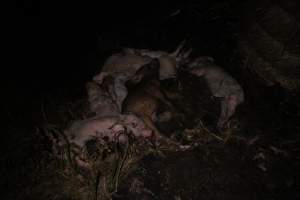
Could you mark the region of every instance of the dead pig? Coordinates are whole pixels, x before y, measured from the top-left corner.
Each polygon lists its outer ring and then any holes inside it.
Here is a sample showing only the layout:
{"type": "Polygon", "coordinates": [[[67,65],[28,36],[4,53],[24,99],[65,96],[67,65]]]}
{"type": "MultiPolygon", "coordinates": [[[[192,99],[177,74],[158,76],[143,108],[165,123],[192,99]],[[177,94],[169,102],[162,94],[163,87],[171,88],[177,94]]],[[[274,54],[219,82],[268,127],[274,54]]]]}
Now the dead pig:
{"type": "Polygon", "coordinates": [[[80,147],[84,147],[87,141],[94,139],[104,140],[106,137],[108,141],[114,141],[123,143],[128,140],[125,134],[127,130],[128,131],[138,138],[142,137],[143,138],[148,138],[152,136],[152,130],[145,126],[144,122],[135,115],[130,114],[128,115],[124,115],[109,117],[97,117],[74,122],[71,127],[66,130],[65,133],[70,143],[74,143],[80,147]]]}
{"type": "Polygon", "coordinates": [[[111,56],[106,60],[100,73],[92,78],[92,79],[100,84],[101,84],[104,78],[109,75],[116,77],[117,75],[124,74],[129,79],[131,78],[140,67],[148,63],[152,60],[151,58],[147,56],[143,56],[124,51],[125,52],[118,53],[111,56]]]}
{"type": "Polygon", "coordinates": [[[208,85],[211,92],[212,92],[213,96],[222,98],[221,103],[221,112],[218,120],[217,127],[220,128],[224,128],[224,127],[235,112],[238,105],[244,101],[244,92],[242,88],[238,82],[224,70],[220,67],[213,63],[213,59],[209,57],[199,57],[191,62],[186,66],[188,66],[187,71],[190,73],[199,77],[203,76],[208,85]]]}
{"type": "Polygon", "coordinates": [[[127,89],[125,83],[132,78],[136,71],[141,67],[148,63],[152,60],[150,57],[144,56],[139,55],[127,52],[123,51],[125,52],[115,54],[109,57],[104,64],[101,72],[97,75],[93,77],[93,81],[100,85],[101,85],[106,77],[112,77],[114,81],[113,82],[113,90],[110,91],[111,95],[115,97],[115,100],[118,106],[119,112],[121,112],[122,104],[124,100],[127,95],[127,89]]]}
{"type": "Polygon", "coordinates": [[[164,138],[160,132],[157,128],[155,124],[158,118],[158,114],[161,110],[161,106],[163,104],[171,109],[174,109],[171,103],[166,99],[164,95],[160,89],[160,85],[158,79],[158,74],[159,62],[156,58],[152,62],[144,66],[136,73],[135,78],[141,79],[141,82],[136,85],[131,85],[130,87],[130,82],[128,83],[129,87],[129,93],[127,97],[124,102],[123,111],[126,112],[133,113],[139,117],[144,121],[147,126],[153,130],[157,140],[164,138]]]}
{"type": "MultiPolygon", "coordinates": [[[[115,54],[108,58],[104,64],[102,71],[97,75],[93,77],[93,81],[100,85],[101,85],[104,79],[109,76],[114,78],[114,88],[111,92],[111,96],[115,95],[115,100],[117,104],[120,112],[122,108],[122,104],[124,100],[127,95],[127,89],[125,85],[126,82],[131,79],[133,81],[133,77],[136,72],[143,66],[152,61],[152,57],[145,55],[148,54],[152,56],[156,52],[151,52],[147,53],[142,50],[140,51],[133,49],[124,49],[122,53],[115,54]]],[[[160,75],[161,79],[172,78],[176,77],[177,71],[176,67],[177,63],[175,59],[170,55],[177,55],[182,48],[184,43],[182,42],[175,51],[171,54],[166,53],[158,52],[161,67],[160,68],[160,75]]]]}

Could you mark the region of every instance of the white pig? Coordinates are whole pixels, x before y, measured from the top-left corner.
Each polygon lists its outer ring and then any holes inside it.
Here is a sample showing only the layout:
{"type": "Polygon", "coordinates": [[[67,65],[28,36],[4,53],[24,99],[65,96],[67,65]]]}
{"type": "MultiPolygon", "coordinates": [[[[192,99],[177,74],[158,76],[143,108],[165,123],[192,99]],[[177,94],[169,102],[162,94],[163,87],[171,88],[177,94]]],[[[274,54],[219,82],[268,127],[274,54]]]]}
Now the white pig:
{"type": "Polygon", "coordinates": [[[97,75],[93,77],[93,80],[101,84],[104,78],[109,75],[115,77],[122,74],[128,79],[130,79],[140,67],[148,63],[152,60],[151,58],[147,56],[143,56],[127,52],[122,52],[124,53],[118,53],[111,56],[106,60],[102,68],[102,71],[97,75]]]}
{"type": "Polygon", "coordinates": [[[203,76],[208,85],[210,90],[215,97],[222,97],[221,104],[221,112],[218,120],[217,127],[220,128],[224,128],[224,127],[235,112],[238,105],[244,101],[244,92],[242,88],[238,82],[224,70],[220,67],[213,63],[213,59],[209,57],[198,57],[187,65],[187,69],[190,73],[199,77],[203,76]]]}
{"type": "Polygon", "coordinates": [[[125,134],[128,131],[138,138],[142,137],[143,138],[147,138],[152,137],[153,131],[146,126],[143,121],[136,116],[132,114],[126,114],[128,115],[123,115],[107,117],[97,117],[83,120],[74,122],[71,127],[66,130],[65,133],[70,143],[74,143],[80,147],[84,147],[87,141],[91,139],[97,139],[101,140],[105,138],[109,141],[118,141],[122,143],[128,140],[125,134]]]}

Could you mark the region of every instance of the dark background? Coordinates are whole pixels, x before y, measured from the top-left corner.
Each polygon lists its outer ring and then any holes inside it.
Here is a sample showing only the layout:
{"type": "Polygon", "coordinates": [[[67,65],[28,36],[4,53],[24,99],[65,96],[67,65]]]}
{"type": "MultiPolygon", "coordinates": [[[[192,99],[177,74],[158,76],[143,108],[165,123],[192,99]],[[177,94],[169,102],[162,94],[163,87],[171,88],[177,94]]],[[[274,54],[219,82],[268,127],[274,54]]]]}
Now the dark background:
{"type": "MultiPolygon", "coordinates": [[[[101,2],[95,3],[80,2],[74,3],[27,1],[20,1],[15,3],[13,10],[4,18],[6,26],[3,30],[5,34],[2,41],[6,44],[4,51],[9,54],[5,57],[7,61],[2,68],[2,77],[8,85],[8,88],[20,89],[26,93],[39,93],[52,88],[68,86],[87,80],[95,71],[95,61],[99,56],[96,51],[100,35],[102,44],[113,44],[117,42],[119,46],[133,46],[142,45],[154,48],[173,48],[185,37],[197,33],[206,34],[215,40],[218,33],[213,33],[213,25],[216,30],[216,24],[210,23],[211,29],[207,31],[208,22],[204,19],[202,24],[199,16],[191,11],[189,7],[193,7],[192,1],[185,1],[181,3],[170,1],[153,1],[127,2],[110,1],[109,5],[101,2]],[[182,9],[178,15],[168,18],[174,11],[182,9]]],[[[199,13],[206,10],[215,2],[223,1],[194,1],[198,7],[199,13]]]]}

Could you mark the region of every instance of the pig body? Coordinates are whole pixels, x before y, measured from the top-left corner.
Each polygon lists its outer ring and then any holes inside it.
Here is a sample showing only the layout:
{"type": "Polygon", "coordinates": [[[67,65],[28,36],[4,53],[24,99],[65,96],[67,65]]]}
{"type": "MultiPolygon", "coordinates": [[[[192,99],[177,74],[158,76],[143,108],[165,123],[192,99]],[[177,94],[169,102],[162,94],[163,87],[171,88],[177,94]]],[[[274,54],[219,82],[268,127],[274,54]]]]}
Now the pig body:
{"type": "Polygon", "coordinates": [[[88,94],[88,98],[90,110],[98,116],[115,116],[119,114],[120,114],[120,110],[116,101],[116,96],[114,90],[114,85],[113,80],[109,79],[111,80],[105,80],[102,85],[100,85],[94,82],[88,82],[86,85],[87,92],[88,94]]]}
{"type": "Polygon", "coordinates": [[[221,104],[221,114],[220,114],[217,126],[220,128],[224,127],[227,122],[229,121],[230,117],[234,114],[237,107],[240,104],[244,101],[244,92],[242,88],[238,82],[224,70],[220,67],[214,64],[212,58],[206,57],[200,57],[188,64],[188,71],[192,74],[198,76],[198,77],[203,76],[210,90],[215,97],[222,97],[221,104]]]}
{"type": "MultiPolygon", "coordinates": [[[[150,63],[153,58],[159,57],[160,66],[159,72],[159,76],[161,80],[171,78],[175,78],[177,73],[176,67],[177,63],[173,55],[177,55],[180,50],[183,46],[182,42],[175,51],[171,54],[161,51],[155,51],[128,49],[124,49],[122,53],[115,54],[108,58],[104,64],[101,73],[93,77],[93,81],[101,85],[104,79],[108,76],[114,77],[114,90],[111,95],[115,97],[115,101],[117,104],[120,112],[122,109],[122,104],[128,93],[127,89],[125,85],[128,80],[132,80],[138,70],[143,66],[150,63]]],[[[137,78],[137,82],[139,81],[137,78]]]]}
{"type": "Polygon", "coordinates": [[[124,112],[134,113],[136,115],[142,119],[145,123],[150,128],[154,131],[156,136],[159,136],[160,134],[154,123],[156,121],[158,109],[159,109],[159,100],[145,92],[141,92],[137,91],[139,92],[133,94],[129,93],[129,95],[126,99],[124,103],[124,112]]]}
{"type": "Polygon", "coordinates": [[[126,88],[126,84],[129,80],[132,84],[137,84],[142,78],[145,73],[141,73],[141,71],[146,71],[153,66],[152,59],[151,61],[144,65],[140,67],[137,71],[140,71],[140,73],[135,72],[134,74],[130,74],[121,72],[113,72],[115,73],[105,75],[105,77],[101,77],[101,82],[97,81],[98,80],[94,78],[94,80],[97,84],[101,84],[102,85],[104,80],[108,77],[110,77],[114,80],[111,83],[110,89],[111,88],[110,92],[110,96],[113,97],[118,107],[120,114],[122,110],[122,104],[128,93],[127,86],[126,88]],[[144,70],[139,70],[142,68],[144,70]]]}
{"type": "Polygon", "coordinates": [[[136,76],[139,76],[142,72],[142,80],[136,85],[130,88],[128,95],[124,101],[123,110],[125,112],[133,113],[142,119],[148,127],[152,129],[157,139],[162,138],[162,136],[160,132],[157,128],[154,122],[157,121],[158,116],[156,115],[160,112],[160,108],[162,104],[169,106],[171,106],[171,103],[167,101],[163,93],[160,88],[160,84],[158,78],[158,72],[159,62],[158,60],[154,60],[151,65],[146,65],[137,72],[136,76]]]}
{"type": "Polygon", "coordinates": [[[101,73],[93,77],[93,80],[101,84],[104,78],[109,75],[115,77],[116,77],[122,74],[127,80],[131,78],[140,67],[148,63],[152,60],[150,57],[144,56],[139,55],[128,52],[123,52],[125,53],[118,53],[111,56],[106,60],[103,66],[101,73]]]}
{"type": "Polygon", "coordinates": [[[86,142],[91,139],[97,139],[102,140],[106,138],[108,141],[112,141],[125,142],[127,139],[126,134],[125,136],[126,131],[130,131],[135,137],[142,137],[146,138],[152,136],[152,130],[148,128],[141,119],[134,115],[131,114],[127,115],[123,115],[107,117],[97,117],[89,119],[78,121],[72,124],[70,128],[65,131],[70,143],[74,143],[80,147],[84,147],[86,142]]]}
{"type": "Polygon", "coordinates": [[[113,84],[114,89],[111,91],[111,95],[115,97],[115,101],[118,107],[120,113],[122,109],[122,104],[128,92],[125,83],[133,77],[137,70],[148,63],[152,60],[150,57],[144,56],[139,55],[128,52],[124,52],[122,53],[114,54],[106,60],[102,69],[101,73],[93,77],[93,81],[101,85],[104,79],[109,76],[114,79],[113,84]]]}
{"type": "MultiPolygon", "coordinates": [[[[113,80],[109,82],[111,83],[110,84],[108,92],[109,92],[109,95],[113,100],[117,106],[118,108],[118,112],[121,113],[122,108],[122,104],[127,95],[128,92],[126,86],[125,87],[126,82],[134,75],[130,75],[126,73],[118,72],[114,72],[116,73],[109,74],[105,74],[101,73],[95,77],[94,77],[93,81],[97,84],[101,86],[106,78],[110,77],[113,80]]],[[[101,91],[98,92],[101,93],[101,91]]]]}
{"type": "Polygon", "coordinates": [[[102,69],[102,72],[107,72],[111,73],[120,72],[124,72],[133,74],[142,66],[146,64],[152,60],[150,57],[136,54],[130,53],[120,53],[113,55],[106,60],[102,69]]]}

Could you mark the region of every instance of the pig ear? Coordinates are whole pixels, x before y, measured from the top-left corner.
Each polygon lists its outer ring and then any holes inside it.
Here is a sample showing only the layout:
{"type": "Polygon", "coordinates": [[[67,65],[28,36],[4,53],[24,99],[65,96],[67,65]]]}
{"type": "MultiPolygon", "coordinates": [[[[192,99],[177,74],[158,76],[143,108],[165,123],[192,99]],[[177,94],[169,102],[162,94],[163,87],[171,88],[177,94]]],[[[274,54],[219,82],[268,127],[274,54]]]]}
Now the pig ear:
{"type": "Polygon", "coordinates": [[[186,42],[186,39],[182,40],[178,46],[175,50],[175,51],[170,54],[173,58],[174,57],[178,56],[179,52],[181,51],[184,46],[186,42]]]}
{"type": "Polygon", "coordinates": [[[180,55],[181,59],[188,59],[188,58],[192,52],[194,50],[191,48],[186,51],[182,53],[184,54],[180,55]]]}

